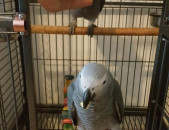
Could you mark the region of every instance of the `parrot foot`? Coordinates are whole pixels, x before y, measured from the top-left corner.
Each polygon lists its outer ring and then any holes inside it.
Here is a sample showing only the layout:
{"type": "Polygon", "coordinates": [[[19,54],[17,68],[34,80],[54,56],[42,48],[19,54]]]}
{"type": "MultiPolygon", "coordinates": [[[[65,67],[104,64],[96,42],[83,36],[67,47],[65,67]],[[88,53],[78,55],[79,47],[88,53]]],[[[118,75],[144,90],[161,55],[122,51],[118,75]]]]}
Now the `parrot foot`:
{"type": "Polygon", "coordinates": [[[88,36],[92,37],[93,35],[93,31],[94,27],[98,27],[94,24],[92,24],[88,26],[88,31],[87,29],[88,36]]]}
{"type": "Polygon", "coordinates": [[[69,33],[70,35],[75,33],[75,29],[77,26],[77,22],[76,21],[72,21],[74,22],[70,23],[69,28],[70,26],[69,31],[69,33]]]}

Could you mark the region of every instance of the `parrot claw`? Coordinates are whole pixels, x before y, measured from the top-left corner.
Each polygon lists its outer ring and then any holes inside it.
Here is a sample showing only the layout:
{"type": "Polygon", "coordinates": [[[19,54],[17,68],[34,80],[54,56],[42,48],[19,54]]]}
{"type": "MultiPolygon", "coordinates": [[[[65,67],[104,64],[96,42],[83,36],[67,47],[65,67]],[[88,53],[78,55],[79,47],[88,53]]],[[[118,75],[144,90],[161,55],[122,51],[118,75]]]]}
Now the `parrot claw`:
{"type": "Polygon", "coordinates": [[[88,36],[92,37],[93,35],[93,31],[94,27],[98,27],[94,24],[92,24],[88,26],[88,31],[87,29],[88,36]]]}
{"type": "Polygon", "coordinates": [[[75,33],[75,29],[77,26],[76,22],[72,22],[71,24],[70,22],[69,28],[70,26],[69,31],[69,33],[70,35],[75,33]]]}

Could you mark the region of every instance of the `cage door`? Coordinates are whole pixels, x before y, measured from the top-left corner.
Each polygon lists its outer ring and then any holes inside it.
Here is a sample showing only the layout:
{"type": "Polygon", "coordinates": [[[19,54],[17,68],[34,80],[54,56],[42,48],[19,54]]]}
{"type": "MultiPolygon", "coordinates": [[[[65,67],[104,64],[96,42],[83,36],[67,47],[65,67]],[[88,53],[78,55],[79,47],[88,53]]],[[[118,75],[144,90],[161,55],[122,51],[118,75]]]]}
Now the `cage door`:
{"type": "Polygon", "coordinates": [[[168,114],[169,109],[168,105],[168,101],[169,95],[168,97],[169,79],[169,2],[168,0],[164,0],[164,4],[163,8],[162,19],[161,23],[159,36],[157,48],[156,55],[154,70],[153,75],[151,87],[151,92],[150,96],[148,113],[147,122],[147,126],[146,126],[148,130],[159,130],[168,129],[169,127],[169,112],[168,114]]]}

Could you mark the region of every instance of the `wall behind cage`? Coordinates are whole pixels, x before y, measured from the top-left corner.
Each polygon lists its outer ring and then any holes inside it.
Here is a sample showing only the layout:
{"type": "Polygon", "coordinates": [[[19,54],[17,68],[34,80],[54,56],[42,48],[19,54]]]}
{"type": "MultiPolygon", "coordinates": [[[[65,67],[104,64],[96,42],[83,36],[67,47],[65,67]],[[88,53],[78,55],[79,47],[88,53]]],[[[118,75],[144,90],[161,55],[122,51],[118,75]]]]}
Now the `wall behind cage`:
{"type": "MultiPolygon", "coordinates": [[[[36,97],[37,103],[46,104],[63,104],[63,98],[64,76],[68,74],[72,74],[76,76],[82,67],[86,64],[91,62],[95,62],[103,64],[110,70],[113,75],[119,82],[121,86],[124,101],[126,106],[147,106],[150,88],[155,53],[157,40],[157,36],[94,36],[91,38],[87,36],[83,36],[81,35],[77,36],[46,34],[32,34],[34,71],[35,77],[35,81],[36,97]]],[[[137,7],[121,7],[123,8],[106,6],[102,11],[99,16],[95,23],[98,27],[129,28],[147,28],[151,27],[149,21],[149,12],[161,11],[161,8],[137,7]]],[[[72,18],[69,10],[61,12],[55,13],[50,13],[45,10],[38,4],[30,4],[31,16],[31,24],[40,25],[64,26],[68,26],[72,18]]],[[[80,26],[87,26],[89,22],[81,18],[79,18],[77,25],[80,26]]]]}

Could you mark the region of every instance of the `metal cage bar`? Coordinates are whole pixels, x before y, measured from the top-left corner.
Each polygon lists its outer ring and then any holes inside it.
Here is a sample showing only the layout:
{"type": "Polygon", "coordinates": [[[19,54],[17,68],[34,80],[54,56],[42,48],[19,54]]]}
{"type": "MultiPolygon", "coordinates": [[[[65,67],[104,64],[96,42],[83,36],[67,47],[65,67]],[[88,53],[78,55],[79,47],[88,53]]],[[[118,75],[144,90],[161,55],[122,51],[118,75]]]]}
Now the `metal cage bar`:
{"type": "Polygon", "coordinates": [[[169,4],[167,0],[164,0],[163,11],[162,19],[161,24],[159,36],[157,49],[156,52],[156,57],[155,64],[151,86],[151,91],[150,96],[148,113],[147,120],[146,128],[151,130],[158,129],[160,130],[165,128],[169,126],[165,126],[163,117],[165,113],[164,110],[165,110],[165,106],[167,97],[168,88],[169,82],[168,84],[169,76],[169,60],[168,62],[169,56],[169,34],[168,30],[169,30],[168,26],[168,22],[167,22],[169,14],[168,12],[169,10],[169,4]]]}
{"type": "Polygon", "coordinates": [[[30,21],[29,16],[30,18],[29,11],[29,4],[27,0],[16,0],[15,3],[16,10],[17,12],[21,12],[25,14],[26,14],[26,25],[25,25],[27,30],[27,34],[19,37],[19,41],[21,46],[21,55],[23,63],[23,67],[24,73],[23,71],[24,77],[25,93],[27,100],[26,105],[28,108],[27,114],[29,114],[28,117],[29,117],[27,121],[29,122],[27,127],[32,130],[36,130],[37,128],[36,114],[35,107],[35,99],[33,77],[33,71],[31,49],[31,43],[30,26],[30,21]]]}

